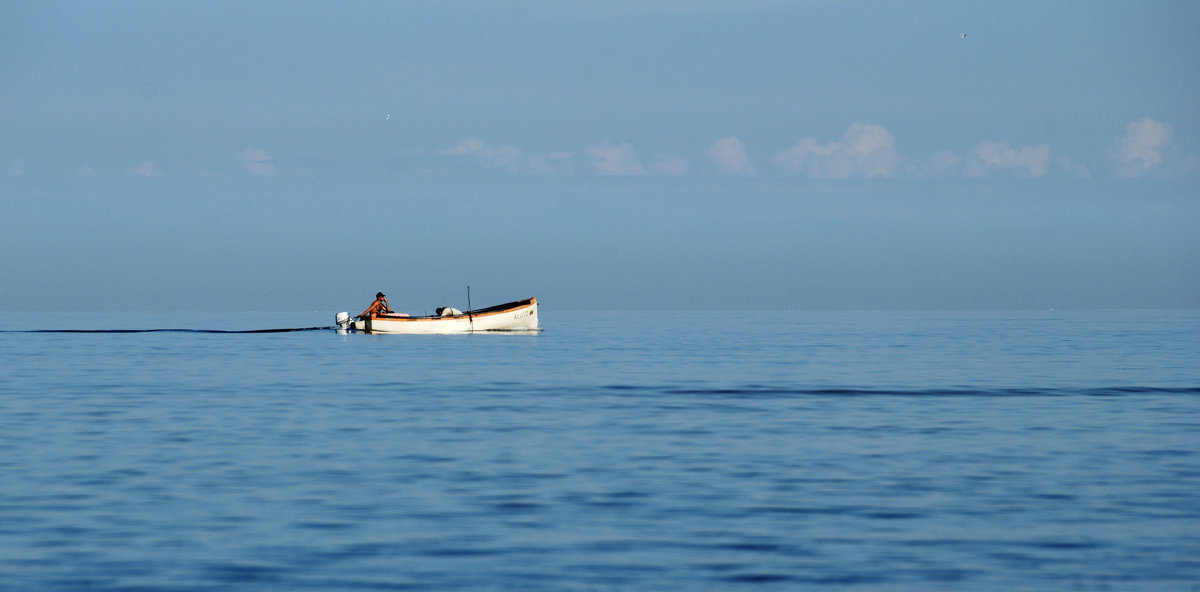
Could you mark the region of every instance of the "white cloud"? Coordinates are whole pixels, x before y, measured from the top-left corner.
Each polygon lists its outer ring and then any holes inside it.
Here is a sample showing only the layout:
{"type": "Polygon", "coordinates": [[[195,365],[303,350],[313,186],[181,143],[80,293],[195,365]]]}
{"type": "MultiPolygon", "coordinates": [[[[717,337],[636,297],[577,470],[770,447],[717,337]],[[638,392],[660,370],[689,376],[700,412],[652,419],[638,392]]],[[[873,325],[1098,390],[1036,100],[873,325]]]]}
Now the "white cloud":
{"type": "Polygon", "coordinates": [[[1034,177],[1040,177],[1046,173],[1051,156],[1050,148],[1046,145],[1030,146],[1015,148],[1004,142],[989,142],[980,142],[973,150],[973,154],[979,160],[969,163],[965,171],[966,176],[979,176],[990,170],[1011,170],[1023,175],[1034,177]]]}
{"type": "Polygon", "coordinates": [[[656,155],[654,159],[649,166],[650,170],[656,174],[672,176],[682,176],[687,173],[688,165],[688,161],[684,158],[680,156],[670,155],[656,155]]]}
{"type": "Polygon", "coordinates": [[[495,165],[510,171],[515,172],[519,170],[525,162],[525,157],[523,151],[515,146],[507,145],[496,147],[489,146],[480,139],[475,137],[471,137],[461,141],[454,147],[440,151],[439,154],[456,155],[470,155],[480,157],[495,165]]]}
{"type": "Polygon", "coordinates": [[[162,172],[157,168],[153,162],[149,161],[143,161],[142,163],[130,170],[131,173],[137,175],[148,178],[161,176],[162,172]]]}
{"type": "Polygon", "coordinates": [[[749,158],[744,144],[737,137],[726,137],[715,142],[707,151],[708,156],[727,174],[743,176],[757,176],[757,171],[755,165],[749,158]]]}
{"type": "Polygon", "coordinates": [[[473,137],[462,140],[454,147],[439,151],[440,154],[459,155],[480,154],[485,150],[486,146],[484,142],[478,138],[473,137]]]}
{"type": "Polygon", "coordinates": [[[8,174],[12,176],[20,176],[24,174],[27,164],[27,162],[23,159],[16,159],[11,162],[8,168],[8,174]]]}
{"type": "Polygon", "coordinates": [[[479,138],[471,137],[461,141],[454,147],[438,151],[439,154],[448,155],[475,156],[483,159],[494,165],[512,172],[527,170],[538,173],[554,173],[571,169],[570,154],[556,152],[548,155],[538,154],[528,155],[518,147],[510,145],[495,147],[488,145],[479,138]]]}
{"type": "Polygon", "coordinates": [[[885,128],[877,125],[854,123],[844,132],[842,140],[822,145],[815,138],[802,138],[797,144],[774,157],[774,162],[795,173],[804,173],[815,178],[892,177],[901,161],[900,155],[893,146],[894,138],[885,128]]]}
{"type": "Polygon", "coordinates": [[[1141,120],[1129,123],[1126,127],[1126,132],[1120,142],[1117,157],[1117,175],[1127,177],[1143,176],[1151,167],[1163,163],[1163,150],[1169,145],[1173,135],[1173,130],[1169,125],[1154,121],[1147,117],[1141,120]]]}
{"type": "Polygon", "coordinates": [[[645,169],[634,155],[634,147],[628,143],[613,145],[606,142],[602,144],[587,147],[584,152],[590,159],[595,172],[605,175],[629,176],[646,175],[645,169]]]}
{"type": "Polygon", "coordinates": [[[265,150],[247,148],[242,155],[242,160],[246,167],[249,174],[257,176],[273,176],[276,172],[276,168],[271,162],[272,159],[265,150]]]}
{"type": "Polygon", "coordinates": [[[1166,176],[1186,175],[1195,172],[1200,166],[1200,156],[1193,154],[1184,156],[1173,142],[1173,130],[1170,125],[1146,117],[1138,121],[1130,122],[1113,156],[1116,165],[1115,172],[1119,177],[1140,177],[1147,174],[1166,176]]]}

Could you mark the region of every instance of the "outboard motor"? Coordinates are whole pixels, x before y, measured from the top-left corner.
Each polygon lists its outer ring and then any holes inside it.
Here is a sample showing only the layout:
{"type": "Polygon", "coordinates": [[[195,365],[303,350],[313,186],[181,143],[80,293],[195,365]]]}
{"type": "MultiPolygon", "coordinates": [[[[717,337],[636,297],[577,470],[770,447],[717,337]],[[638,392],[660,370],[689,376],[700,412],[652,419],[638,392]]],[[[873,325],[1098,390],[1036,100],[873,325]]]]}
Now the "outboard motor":
{"type": "Polygon", "coordinates": [[[348,312],[338,312],[335,317],[336,324],[338,328],[338,333],[347,333],[352,327],[352,321],[348,312]]]}

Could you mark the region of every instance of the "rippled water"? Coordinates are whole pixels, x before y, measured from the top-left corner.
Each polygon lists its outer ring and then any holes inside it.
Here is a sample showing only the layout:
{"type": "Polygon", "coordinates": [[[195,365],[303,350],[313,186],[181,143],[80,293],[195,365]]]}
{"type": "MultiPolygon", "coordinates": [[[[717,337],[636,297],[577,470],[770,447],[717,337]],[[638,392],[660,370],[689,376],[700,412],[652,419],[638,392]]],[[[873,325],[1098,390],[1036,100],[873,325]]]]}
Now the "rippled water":
{"type": "Polygon", "coordinates": [[[960,590],[1199,590],[1200,570],[1200,312],[800,313],[557,313],[547,306],[541,335],[399,336],[338,335],[331,331],[255,334],[161,333],[20,333],[25,328],[179,328],[250,329],[328,325],[333,315],[139,315],[15,317],[0,335],[0,587],[4,590],[960,590]]]}

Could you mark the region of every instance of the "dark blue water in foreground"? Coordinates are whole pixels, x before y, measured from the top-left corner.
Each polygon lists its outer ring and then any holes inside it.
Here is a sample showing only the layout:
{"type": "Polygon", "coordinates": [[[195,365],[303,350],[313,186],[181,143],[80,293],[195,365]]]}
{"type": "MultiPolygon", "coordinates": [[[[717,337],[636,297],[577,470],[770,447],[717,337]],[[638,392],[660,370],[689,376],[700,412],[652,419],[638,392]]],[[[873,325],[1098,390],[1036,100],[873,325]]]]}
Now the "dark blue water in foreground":
{"type": "MultiPolygon", "coordinates": [[[[1200,312],[738,313],[557,313],[544,308],[541,335],[399,336],[338,335],[331,331],[260,334],[154,333],[114,334],[0,333],[0,590],[998,590],[1200,590],[1200,312]]],[[[1,330],[141,328],[263,329],[331,324],[332,315],[9,315],[1,330]]]]}

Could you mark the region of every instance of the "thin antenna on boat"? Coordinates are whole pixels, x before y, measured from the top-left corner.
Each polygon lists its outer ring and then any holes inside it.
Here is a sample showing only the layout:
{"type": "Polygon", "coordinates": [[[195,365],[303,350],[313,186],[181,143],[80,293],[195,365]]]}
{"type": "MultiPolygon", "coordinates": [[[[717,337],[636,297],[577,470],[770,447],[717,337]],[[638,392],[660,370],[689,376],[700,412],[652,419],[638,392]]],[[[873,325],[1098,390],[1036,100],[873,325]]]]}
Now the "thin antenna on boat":
{"type": "Polygon", "coordinates": [[[468,308],[467,312],[470,326],[473,333],[473,321],[471,300],[470,293],[470,287],[471,286],[467,285],[468,308]]]}

